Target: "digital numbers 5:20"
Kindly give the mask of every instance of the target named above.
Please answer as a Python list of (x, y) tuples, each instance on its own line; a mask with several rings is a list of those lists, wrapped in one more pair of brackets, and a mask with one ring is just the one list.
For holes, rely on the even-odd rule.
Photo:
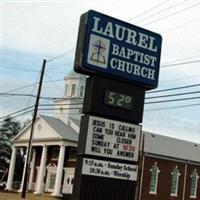
[(125, 94), (113, 91), (107, 90), (105, 90), (105, 95), (104, 102), (106, 105), (110, 105), (116, 107), (130, 110), (132, 109), (133, 99), (134, 98), (130, 95)]

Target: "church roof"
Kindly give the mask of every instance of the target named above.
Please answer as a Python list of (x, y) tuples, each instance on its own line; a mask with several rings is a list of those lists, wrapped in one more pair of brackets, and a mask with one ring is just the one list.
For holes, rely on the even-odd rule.
[(86, 76), (79, 73), (76, 73), (76, 72), (72, 70), (72, 72), (71, 70), (65, 78), (73, 77), (76, 78), (81, 78), (86, 79)]
[(174, 138), (156, 134), (147, 132), (144, 132), (145, 136), (144, 152), (156, 155), (171, 157), (171, 158), (187, 160), (189, 161), (200, 162), (200, 144), (195, 143), (182, 140)]
[(43, 120), (45, 120), (47, 124), (53, 128), (57, 133), (58, 134), (64, 139), (77, 142), (78, 140), (78, 133), (72, 128), (66, 124), (61, 120), (57, 118), (43, 115), (39, 115), (41, 116)]
[(75, 123), (77, 127), (80, 127), (80, 120), (72, 118), (69, 119), (73, 121), (73, 123)]

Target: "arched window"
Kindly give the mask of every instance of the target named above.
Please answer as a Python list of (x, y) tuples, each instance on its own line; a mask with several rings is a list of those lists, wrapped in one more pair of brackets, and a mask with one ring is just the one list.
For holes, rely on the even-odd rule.
[(83, 84), (80, 88), (80, 97), (83, 97), (84, 95), (84, 88)]
[(74, 84), (72, 84), (71, 92), (71, 96), (75, 96), (76, 90), (76, 85)]
[(68, 94), (68, 85), (66, 83), (65, 88), (65, 96), (69, 95)]
[(156, 161), (155, 163), (150, 170), (151, 171), (150, 186), (149, 192), (152, 194), (157, 194), (158, 177), (158, 175), (160, 171), (157, 166), (157, 165)]
[(199, 176), (198, 175), (196, 169), (192, 172), (191, 177), (191, 181), (190, 196), (192, 198), (196, 198), (197, 191), (198, 181)]
[(172, 175), (171, 184), (171, 196), (177, 196), (178, 194), (178, 186), (179, 178), (180, 174), (177, 168), (177, 165), (173, 170), (171, 174)]

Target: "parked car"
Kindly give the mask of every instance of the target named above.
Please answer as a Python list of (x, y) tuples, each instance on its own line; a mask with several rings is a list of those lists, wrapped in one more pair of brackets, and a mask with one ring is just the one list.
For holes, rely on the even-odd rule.
[(5, 190), (6, 186), (6, 182), (4, 181), (5, 182), (1, 182), (0, 185), (0, 190)]
[(15, 190), (19, 190), (21, 185), (21, 181), (14, 181), (12, 186), (13, 186), (14, 191)]

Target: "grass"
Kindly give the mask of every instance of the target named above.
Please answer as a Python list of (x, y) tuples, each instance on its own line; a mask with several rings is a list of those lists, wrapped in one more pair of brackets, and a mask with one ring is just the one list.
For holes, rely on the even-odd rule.
[[(0, 192), (0, 200), (21, 200), (24, 198), (21, 198), (21, 193), (17, 193), (5, 192)], [(26, 193), (26, 197), (25, 200), (58, 200), (58, 198), (51, 197), (51, 196), (46, 194), (42, 195), (35, 195), (31, 193)]]

